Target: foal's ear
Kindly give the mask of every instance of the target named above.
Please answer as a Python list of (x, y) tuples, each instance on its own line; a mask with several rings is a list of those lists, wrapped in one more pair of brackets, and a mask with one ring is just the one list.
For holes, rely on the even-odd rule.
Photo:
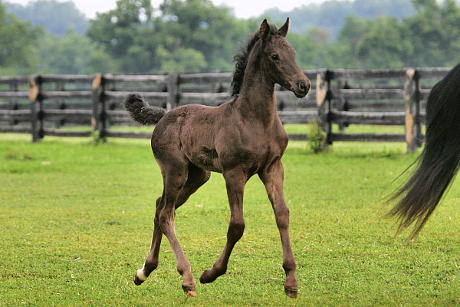
[(278, 30), (278, 34), (284, 37), (286, 37), (289, 30), (290, 25), (290, 21), (289, 17), (288, 17), (284, 25)]
[(259, 33), (259, 38), (264, 39), (266, 39), (268, 36), (270, 32), (270, 27), (266, 19), (264, 19), (260, 26)]

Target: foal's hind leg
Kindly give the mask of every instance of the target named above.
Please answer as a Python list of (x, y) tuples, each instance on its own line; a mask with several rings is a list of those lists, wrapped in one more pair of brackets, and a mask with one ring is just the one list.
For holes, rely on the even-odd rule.
[(226, 183), (227, 191), (231, 212), (231, 216), (227, 234), (227, 241), (224, 250), (221, 255), (210, 270), (205, 270), (200, 278), (200, 283), (209, 283), (213, 281), (218, 277), (226, 272), (229, 259), (233, 248), (240, 238), (242, 237), (245, 227), (243, 215), (243, 197), (244, 187), (248, 177), (243, 173), (239, 171), (230, 171), (228, 172), (224, 172), (224, 176)]
[[(143, 267), (136, 272), (134, 279), (134, 284), (139, 285), (144, 281), (145, 281), (152, 271), (157, 268), (159, 261), (158, 259), (162, 235), (161, 229), (159, 223), (159, 214), (163, 206), (162, 197), (159, 197), (156, 201), (156, 210), (154, 222), (154, 227), (151, 246), (150, 250)], [(188, 178), (178, 197), (177, 201), (175, 205), (176, 209), (186, 202), (190, 195), (192, 194), (200, 187), (210, 179), (210, 172), (201, 169), (192, 165), (190, 165), (188, 172)]]
[(164, 199), (162, 199), (164, 204), (159, 214), (159, 222), (162, 233), (166, 236), (175, 255), (177, 263), (177, 270), (183, 278), (182, 289), (190, 296), (195, 296), (195, 284), (190, 265), (176, 236), (175, 221), (175, 208), (180, 194), (187, 181), (188, 175), (188, 161), (183, 157), (180, 154), (174, 155), (174, 153), (169, 152), (166, 159), (162, 159), (159, 163), (162, 169), (164, 178)]
[(274, 163), (266, 170), (259, 174), (260, 177), (264, 184), (275, 214), (276, 221), (280, 234), (283, 252), (283, 266), (286, 275), (285, 288), (285, 292), (288, 296), (293, 298), (297, 297), (297, 283), (295, 273), (296, 266), (290, 243), (289, 232), (288, 234), (289, 218), (289, 210), (284, 200), (283, 186), (284, 176), (284, 170), (281, 161), (278, 160)]
[(154, 228), (152, 238), (151, 248), (142, 268), (136, 271), (134, 278), (134, 284), (139, 285), (145, 281), (152, 271), (156, 269), (158, 265), (158, 258), (161, 244), (162, 234), (159, 223), (159, 212), (161, 211), (163, 203), (162, 200), (163, 195), (156, 200), (156, 211), (154, 221)]
[[(149, 253), (145, 261), (143, 268), (137, 271), (134, 279), (135, 285), (140, 285), (149, 276), (151, 272), (157, 268), (158, 264), (158, 259), (162, 235), (161, 229), (159, 223), (159, 214), (163, 207), (162, 202), (162, 197), (158, 198), (156, 202), (156, 209), (153, 234), (152, 243)], [(186, 202), (190, 195), (192, 194), (200, 187), (210, 179), (210, 172), (201, 169), (190, 164), (188, 171), (188, 175), (186, 183), (180, 192), (175, 205), (176, 209)]]

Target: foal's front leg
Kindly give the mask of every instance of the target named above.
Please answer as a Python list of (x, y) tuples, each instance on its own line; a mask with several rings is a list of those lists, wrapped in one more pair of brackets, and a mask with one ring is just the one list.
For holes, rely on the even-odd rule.
[(230, 255), (235, 245), (243, 235), (244, 229), (245, 227), (243, 215), (243, 199), (244, 187), (247, 181), (247, 176), (242, 172), (238, 170), (224, 172), (224, 179), (225, 177), (227, 191), (231, 213), (231, 216), (227, 234), (227, 241), (222, 253), (211, 269), (204, 271), (200, 279), (200, 283), (209, 283), (214, 281), (218, 277), (226, 272)]
[(283, 266), (286, 275), (285, 288), (285, 292), (288, 296), (293, 298), (297, 297), (297, 283), (295, 275), (296, 266), (290, 243), (288, 228), (289, 224), (289, 210), (284, 200), (283, 184), (284, 178), (284, 170), (281, 161), (277, 160), (270, 167), (259, 174), (260, 177), (265, 186), (266, 190), (274, 211), (277, 225), (279, 230), (282, 244), (283, 254)]

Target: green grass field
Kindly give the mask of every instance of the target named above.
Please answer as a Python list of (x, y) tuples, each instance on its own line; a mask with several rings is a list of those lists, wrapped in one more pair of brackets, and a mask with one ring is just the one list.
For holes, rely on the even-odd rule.
[[(460, 184), (456, 183), (415, 242), (406, 242), (407, 233), (395, 238), (395, 221), (382, 218), (389, 208), (382, 200), (398, 185), (391, 182), (415, 159), (416, 155), (405, 155), (405, 144), (360, 143), (335, 143), (327, 153), (316, 155), (308, 152), (305, 142), (292, 142), (283, 159), (286, 171), (285, 192), (291, 211), (291, 236), (298, 267), (299, 298), (295, 300), (285, 297), (283, 289), (284, 274), (281, 266), (281, 246), (272, 211), (262, 185), (257, 177), (251, 179), (245, 190), (245, 209), (246, 231), (231, 257), (228, 272), (211, 284), (197, 286), (197, 297), (186, 299), (181, 288), (181, 280), (176, 271), (174, 258), (167, 241), (163, 240), (159, 267), (142, 286), (136, 287), (132, 281), (133, 274), (142, 264), (149, 248), (154, 212), (154, 200), (162, 191), (161, 175), (151, 153), (148, 140), (127, 140), (111, 139), (105, 144), (93, 145), (89, 139), (70, 139), (47, 137), (39, 144), (31, 144), (29, 135), (1, 134), (0, 139), (0, 306), (32, 305), (91, 306), (171, 306), (175, 305), (208, 306), (338, 306), (352, 305), (357, 306), (383, 305), (398, 306), (460, 306)], [(194, 275), (197, 280), (204, 269), (210, 268), (224, 246), (229, 213), (223, 179), (220, 174), (213, 174), (210, 181), (195, 194), (177, 213), (177, 234), (191, 263)]]

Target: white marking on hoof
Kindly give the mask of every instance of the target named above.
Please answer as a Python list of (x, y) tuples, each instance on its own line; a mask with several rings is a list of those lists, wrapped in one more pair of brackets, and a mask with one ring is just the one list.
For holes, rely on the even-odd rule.
[(142, 268), (137, 270), (136, 273), (137, 278), (142, 281), (145, 281), (147, 278), (146, 274), (145, 276), (143, 269), (144, 271), (145, 263)]

